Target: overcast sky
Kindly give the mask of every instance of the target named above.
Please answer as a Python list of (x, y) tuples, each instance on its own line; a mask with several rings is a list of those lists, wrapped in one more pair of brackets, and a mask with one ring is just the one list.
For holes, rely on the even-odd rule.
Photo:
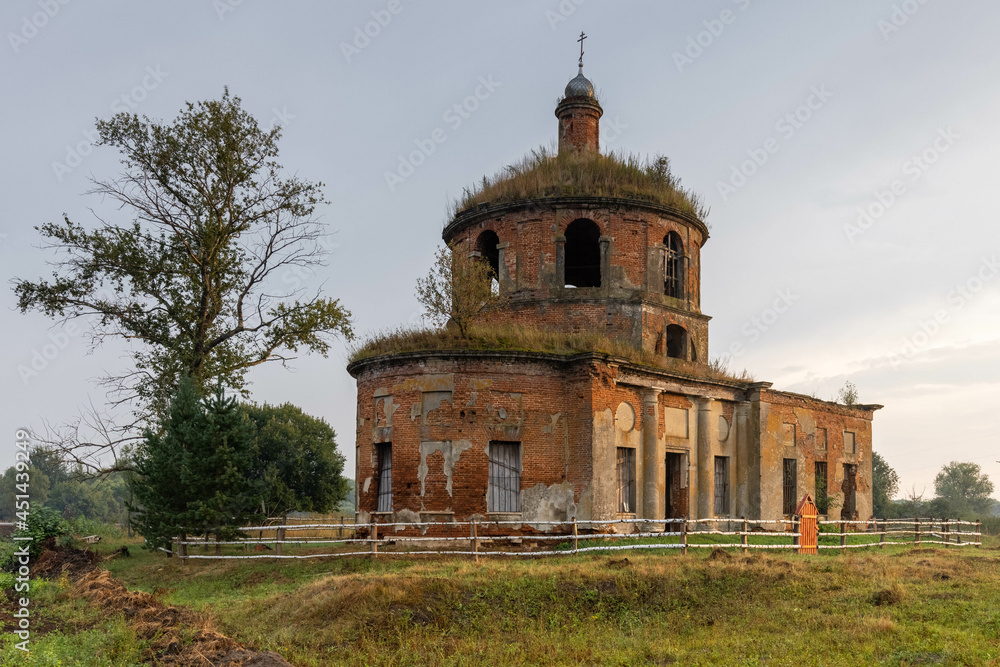
[[(331, 203), (320, 212), (332, 235), (329, 267), (300, 280), (342, 300), (362, 334), (420, 320), (413, 285), (431, 264), (449, 202), (476, 179), (555, 139), (554, 104), (576, 69), (578, 33), (587, 31), (585, 70), (601, 96), (603, 148), (670, 157), (676, 175), (706, 198), (711, 237), (703, 251), (703, 309), (711, 317), (709, 350), (779, 388), (831, 398), (848, 379), (858, 385), (861, 401), (886, 405), (874, 418), (874, 446), (901, 475), (903, 488), (932, 493), (935, 473), (950, 460), (975, 461), (1000, 485), (996, 419), (1000, 402), (1000, 221), (996, 199), (1000, 137), (1000, 5), (991, 1), (863, 0), (816, 3), (739, 0), (625, 3), (596, 0), (521, 2), (268, 2), (261, 0), (102, 1), (5, 0), (0, 10), (3, 96), (0, 251), (4, 277), (37, 278), (50, 272), (33, 226), (69, 217), (89, 225), (88, 177), (113, 177), (119, 169), (114, 151), (88, 146), (95, 120), (125, 109), (156, 119), (172, 120), (186, 101), (218, 98), (226, 85), (263, 124), (282, 124), (281, 163), (304, 178), (323, 181)], [(19, 315), (9, 286), (2, 293), (3, 400), (1, 466), (12, 464), (15, 428), (66, 419), (105, 398), (93, 379), (128, 362), (115, 344), (88, 353), (85, 340), (37, 314)], [(330, 354), (252, 372), (253, 396), (258, 401), (292, 402), (332, 423), (353, 471), (356, 390), (341, 341)], [(432, 154), (412, 156), (440, 128)], [(400, 160), (421, 163), (411, 173)]]

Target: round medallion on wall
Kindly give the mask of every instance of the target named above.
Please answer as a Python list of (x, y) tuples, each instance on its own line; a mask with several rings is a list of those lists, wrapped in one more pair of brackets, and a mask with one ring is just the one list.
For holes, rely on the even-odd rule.
[(625, 402), (619, 404), (616, 413), (616, 427), (621, 430), (627, 432), (632, 430), (635, 426), (635, 413), (631, 405)]

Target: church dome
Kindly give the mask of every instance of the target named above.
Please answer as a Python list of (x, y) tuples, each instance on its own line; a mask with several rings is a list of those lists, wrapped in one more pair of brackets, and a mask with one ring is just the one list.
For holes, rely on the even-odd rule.
[(565, 98), (586, 96), (594, 99), (595, 95), (593, 83), (583, 75), (581, 67), (577, 76), (572, 79), (567, 85), (565, 89)]

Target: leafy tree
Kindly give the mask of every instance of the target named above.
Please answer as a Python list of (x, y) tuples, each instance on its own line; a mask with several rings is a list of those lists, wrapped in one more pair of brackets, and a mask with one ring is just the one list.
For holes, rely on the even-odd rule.
[(256, 452), (252, 475), (265, 481), (261, 499), (262, 509), (268, 516), (285, 515), (291, 511), (329, 512), (346, 497), (348, 490), (347, 482), (343, 477), (345, 459), (337, 448), (335, 432), (324, 420), (310, 416), (294, 405), (287, 403), (280, 406), (264, 406), (244, 405), (240, 409), (250, 418), (256, 429)]
[(884, 458), (876, 452), (872, 453), (872, 475), (873, 509), (875, 517), (886, 518), (894, 511), (893, 499), (899, 491), (899, 477), (896, 471), (890, 467)]
[[(22, 494), (22, 489), (17, 488), (19, 484), (24, 484), (25, 476), (12, 466), (5, 471), (0, 479), (0, 521), (13, 522), (16, 513), (15, 508), (16, 495)], [(47, 474), (31, 465), (27, 471), (28, 487), (31, 503), (35, 507), (44, 505), (48, 498), (50, 489), (50, 482)], [(19, 473), (22, 477), (18, 478)]]
[(994, 489), (993, 484), (978, 464), (967, 462), (952, 462), (943, 467), (935, 478), (935, 508), (937, 513), (955, 517), (970, 518), (989, 514), (993, 504), (990, 496)]
[[(320, 183), (285, 175), (276, 160), (280, 127), (264, 130), (227, 90), (221, 99), (188, 104), (170, 125), (124, 113), (97, 122), (98, 144), (120, 150), (123, 173), (114, 180), (94, 180), (91, 192), (117, 205), (128, 219), (115, 223), (99, 218), (93, 230), (69, 219), (37, 227), (47, 247), (59, 253), (51, 280), (14, 280), (20, 311), (38, 311), (54, 318), (89, 318), (92, 348), (107, 338), (120, 338), (134, 345), (134, 366), (121, 375), (104, 377), (116, 405), (130, 404), (136, 412), (136, 427), (124, 426), (136, 439), (142, 425), (164, 417), (180, 376), (189, 376), (199, 388), (220, 385), (245, 395), (247, 369), (270, 361), (287, 362), (299, 349), (327, 355), (331, 336), (353, 337), (349, 312), (334, 299), (281, 288), (273, 278), (282, 269), (322, 265), (322, 226), (316, 219), (316, 207), (325, 202)], [(102, 437), (103, 454), (116, 454), (127, 438)], [(62, 442), (66, 450), (86, 445), (75, 428)], [(76, 458), (94, 465), (95, 456)]]
[(417, 281), (417, 299), (423, 305), (430, 320), (438, 326), (454, 323), (463, 338), (469, 338), (469, 328), (475, 319), (503, 309), (508, 299), (493, 287), (493, 272), (488, 263), (468, 252), (462, 247), (452, 244), (438, 249), (433, 267), (426, 277)]
[(221, 390), (212, 397), (203, 401), (193, 380), (182, 377), (178, 391), (170, 405), (169, 414), (157, 431), (147, 430), (143, 441), (136, 454), (136, 474), (130, 482), (136, 503), (130, 507), (134, 512), (133, 525), (151, 546), (168, 546), (171, 538), (179, 535), (213, 533), (224, 539), (240, 534), (239, 527), (247, 521), (259, 519), (258, 504), (259, 483), (248, 475), (253, 458), (253, 426), (240, 410), (234, 399), (224, 397)]

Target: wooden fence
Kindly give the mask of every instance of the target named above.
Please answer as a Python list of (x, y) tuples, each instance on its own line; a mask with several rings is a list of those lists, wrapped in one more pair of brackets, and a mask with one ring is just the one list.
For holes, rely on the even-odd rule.
[[(398, 556), (447, 555), (478, 557), (567, 555), (603, 551), (652, 550), (726, 548), (748, 551), (766, 549), (802, 551), (803, 537), (798, 516), (786, 521), (759, 521), (723, 519), (694, 519), (542, 522), (498, 521), (376, 523), (354, 524), (348, 520), (330, 523), (285, 523), (244, 528), (247, 538), (222, 542), (200, 537), (175, 541), (173, 550), (164, 550), (183, 559), (300, 559), (389, 555)], [(981, 522), (920, 518), (871, 521), (819, 521), (818, 535), (812, 535), (820, 550), (935, 545), (950, 547), (981, 546)]]

